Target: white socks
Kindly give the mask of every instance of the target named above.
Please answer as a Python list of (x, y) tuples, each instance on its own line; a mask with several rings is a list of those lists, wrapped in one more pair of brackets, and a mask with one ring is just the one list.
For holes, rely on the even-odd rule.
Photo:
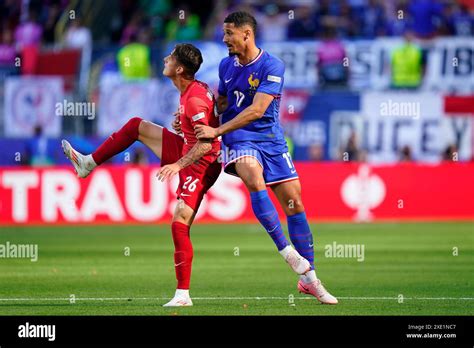
[[(306, 284), (310, 283), (316, 280), (317, 280), (317, 278), (315, 270), (312, 270), (307, 272), (303, 275), (300, 275), (300, 279)], [(289, 245), (283, 249), (278, 252), (283, 256), (283, 258), (286, 260), (288, 254), (293, 250), (294, 250), (293, 246)]]
[(187, 298), (191, 297), (189, 295), (189, 289), (176, 289), (175, 296), (176, 297), (182, 297)]
[(290, 245), (287, 246), (278, 252), (283, 256), (283, 258), (286, 260), (288, 254), (293, 250), (294, 250), (292, 246)]
[(97, 167), (97, 165), (94, 160), (91, 153), (88, 155), (84, 156), (86, 169), (91, 171), (92, 170), (96, 167)]
[(300, 279), (306, 284), (308, 284), (316, 280), (317, 280), (317, 278), (315, 270), (310, 270), (312, 271), (309, 271), (303, 275), (300, 275)]

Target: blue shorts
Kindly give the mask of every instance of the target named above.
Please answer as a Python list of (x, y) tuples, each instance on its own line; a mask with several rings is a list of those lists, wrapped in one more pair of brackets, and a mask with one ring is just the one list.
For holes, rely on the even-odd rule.
[(266, 185), (271, 185), (283, 182), (297, 179), (298, 175), (294, 166), (286, 144), (283, 145), (272, 142), (261, 142), (244, 141), (233, 143), (223, 147), (224, 153), (224, 172), (238, 177), (235, 166), (235, 162), (240, 159), (246, 157), (254, 157), (263, 169), (263, 175)]

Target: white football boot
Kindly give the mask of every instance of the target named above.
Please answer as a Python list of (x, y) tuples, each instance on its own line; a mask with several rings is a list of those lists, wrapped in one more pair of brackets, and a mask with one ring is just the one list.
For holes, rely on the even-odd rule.
[(309, 283), (305, 283), (300, 279), (298, 282), (297, 287), (300, 293), (308, 294), (313, 296), (317, 298), (320, 303), (325, 304), (330, 304), (334, 305), (338, 303), (338, 300), (327, 291), (324, 287), (319, 279), (317, 279)]
[(89, 175), (93, 168), (93, 167), (90, 163), (88, 156), (83, 155), (77, 151), (73, 149), (70, 143), (66, 140), (62, 140), (61, 144), (62, 144), (63, 151), (66, 156), (71, 162), (73, 165), (78, 177), (81, 178), (85, 178)]
[(177, 289), (174, 297), (167, 303), (162, 306), (165, 307), (178, 307), (189, 306), (193, 306), (192, 300), (191, 299), (189, 295), (189, 290), (183, 290)]

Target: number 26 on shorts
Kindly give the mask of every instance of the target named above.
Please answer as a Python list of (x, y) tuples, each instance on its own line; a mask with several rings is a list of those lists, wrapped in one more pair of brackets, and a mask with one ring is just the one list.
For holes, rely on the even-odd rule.
[(185, 181), (182, 187), (184, 190), (188, 190), (189, 192), (193, 192), (195, 191), (197, 187), (197, 183), (199, 182), (199, 179), (195, 179), (194, 181), (192, 176), (187, 176)]

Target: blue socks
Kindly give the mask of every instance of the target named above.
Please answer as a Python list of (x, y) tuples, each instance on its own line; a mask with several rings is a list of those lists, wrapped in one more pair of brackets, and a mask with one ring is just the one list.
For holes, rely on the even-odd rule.
[(290, 244), (289, 243), (284, 234), (279, 218), (278, 213), (271, 200), (266, 189), (261, 191), (250, 192), (251, 202), (254, 213), (257, 218), (266, 230), (274, 242), (277, 247), (278, 251), (280, 251)]
[(288, 227), (290, 239), (298, 253), (309, 261), (311, 265), (311, 270), (314, 270), (314, 258), (313, 239), (312, 234), (307, 221), (305, 212), (302, 212), (291, 216), (287, 216)]
[[(279, 251), (290, 245), (284, 234), (279, 218), (278, 213), (269, 196), (267, 190), (264, 190), (250, 193), (252, 208), (255, 215), (273, 240)], [(292, 243), (299, 254), (310, 262), (311, 266), (311, 270), (314, 270), (314, 260), (313, 237), (307, 221), (305, 211), (291, 216), (287, 216), (289, 235)]]

